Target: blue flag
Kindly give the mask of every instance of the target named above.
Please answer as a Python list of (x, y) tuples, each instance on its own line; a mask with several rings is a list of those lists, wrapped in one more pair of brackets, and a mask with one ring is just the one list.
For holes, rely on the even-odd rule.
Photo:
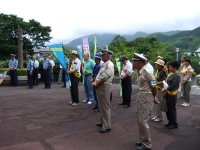
[[(56, 58), (65, 71), (67, 71), (66, 68), (67, 70), (66, 60), (63, 50), (62, 44), (55, 44), (50, 46), (49, 45), (50, 51), (51, 49), (53, 53)], [(67, 72), (65, 76), (66, 80), (66, 86), (68, 89), (71, 85), (70, 77), (68, 73)]]

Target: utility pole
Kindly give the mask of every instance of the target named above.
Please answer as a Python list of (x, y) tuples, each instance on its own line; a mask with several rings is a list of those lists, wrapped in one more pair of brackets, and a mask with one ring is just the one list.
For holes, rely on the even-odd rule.
[(178, 62), (179, 55), (178, 57), (179, 49), (180, 48), (176, 48), (176, 59)]
[(19, 24), (17, 29), (18, 33), (18, 59), (19, 65), (18, 65), (21, 70), (23, 67), (23, 32)]

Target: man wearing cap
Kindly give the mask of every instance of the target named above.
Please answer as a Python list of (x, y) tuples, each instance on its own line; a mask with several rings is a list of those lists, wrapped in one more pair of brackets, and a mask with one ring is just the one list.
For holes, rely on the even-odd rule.
[(11, 85), (16, 86), (18, 85), (18, 74), (17, 70), (18, 64), (18, 60), (15, 59), (16, 55), (14, 54), (10, 54), (11, 56), (11, 60), (9, 61), (9, 65), (10, 75)]
[[(159, 59), (154, 63), (156, 64), (157, 72), (158, 72), (156, 77), (157, 85), (157, 94), (156, 98), (157, 97), (159, 102), (161, 102), (163, 99), (163, 95), (162, 91), (163, 87), (163, 81), (165, 81), (167, 77), (167, 74), (165, 70), (164, 71), (165, 62), (163, 60)], [(155, 105), (155, 115), (154, 120), (155, 122), (159, 122), (163, 121), (163, 115), (161, 110), (160, 103), (156, 104)]]
[(34, 63), (31, 59), (31, 56), (29, 55), (25, 56), (27, 57), (27, 72), (28, 86), (29, 89), (33, 89), (33, 73)]
[(93, 89), (92, 86), (92, 81), (91, 83), (92, 79), (93, 69), (95, 64), (93, 60), (91, 59), (90, 58), (89, 53), (85, 53), (84, 56), (84, 66), (83, 70), (84, 74), (84, 87), (86, 96), (86, 100), (83, 100), (83, 102), (89, 104), (89, 105), (93, 103), (94, 99)]
[(130, 107), (131, 98), (132, 90), (132, 80), (131, 76), (132, 78), (133, 69), (132, 64), (128, 59), (126, 56), (121, 56), (119, 60), (123, 65), (122, 72), (121, 70), (120, 78), (122, 82), (122, 90), (123, 102), (120, 104), (118, 105), (124, 105), (124, 108), (126, 108)]
[(133, 63), (133, 67), (138, 70), (138, 86), (137, 105), (137, 112), (139, 131), (139, 136), (141, 141), (137, 142), (136, 141), (137, 149), (138, 150), (151, 150), (152, 146), (149, 128), (148, 121), (150, 118), (153, 105), (154, 102), (157, 102), (156, 95), (156, 89), (155, 78), (151, 72), (150, 70), (145, 67), (147, 61), (147, 57), (146, 59), (143, 54), (134, 53)]
[[(101, 58), (101, 53), (97, 53), (96, 55), (95, 53), (95, 65), (93, 69), (93, 80), (92, 81), (94, 82), (102, 66), (103, 61), (102, 63)], [(95, 88), (93, 88), (94, 97), (96, 102), (96, 104), (94, 108), (93, 107), (94, 112), (99, 112), (98, 100), (97, 97)]]
[(101, 123), (96, 125), (101, 127), (99, 131), (101, 133), (111, 132), (111, 119), (110, 100), (110, 96), (112, 88), (112, 82), (114, 75), (114, 65), (111, 61), (112, 51), (108, 50), (102, 50), (102, 60), (104, 63), (97, 76), (94, 82), (92, 83), (94, 88), (95, 88), (99, 104), (100, 113), (101, 119)]
[(78, 58), (78, 54), (76, 50), (72, 50), (71, 54), (72, 56), (73, 61), (72, 62), (70, 69), (69, 68), (68, 72), (70, 75), (71, 85), (70, 89), (71, 91), (71, 95), (72, 101), (69, 102), (70, 105), (74, 106), (78, 106), (79, 104), (79, 92), (78, 90), (79, 80), (81, 76), (80, 69), (81, 65), (81, 61)]
[(52, 88), (51, 87), (51, 75), (50, 70), (51, 72), (52, 65), (49, 59), (48, 60), (48, 56), (46, 53), (44, 56), (43, 68), (44, 72), (44, 81), (45, 87), (43, 88), (48, 89)]

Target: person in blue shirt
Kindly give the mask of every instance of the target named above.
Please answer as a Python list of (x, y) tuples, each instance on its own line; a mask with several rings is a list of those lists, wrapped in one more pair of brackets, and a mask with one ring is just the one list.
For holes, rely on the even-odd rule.
[[(102, 66), (103, 62), (101, 60), (101, 53), (97, 53), (95, 56), (95, 65), (93, 69), (93, 83), (95, 81), (96, 77), (98, 74)], [(96, 104), (94, 108), (93, 109), (94, 112), (99, 112), (98, 100), (97, 97), (95, 89), (93, 89), (94, 98), (96, 102)]]
[(18, 60), (15, 59), (16, 55), (14, 54), (10, 54), (11, 56), (11, 60), (9, 61), (9, 65), (10, 77), (11, 85), (13, 86), (17, 86), (18, 84), (18, 74), (17, 70), (18, 64)]
[(27, 72), (28, 86), (29, 89), (33, 89), (33, 71), (34, 63), (32, 59), (31, 61), (31, 56), (29, 55), (25, 56), (27, 57)]
[(51, 87), (51, 71), (52, 65), (49, 59), (48, 60), (48, 55), (45, 54), (44, 57), (43, 67), (44, 73), (44, 81), (45, 87), (44, 88), (46, 89), (50, 89)]
[(66, 68), (62, 68), (62, 80), (64, 84), (62, 87), (65, 88), (66, 86), (66, 71), (68, 70), (69, 66), (69, 59), (67, 58), (65, 58)]
[(91, 80), (92, 82), (92, 78), (93, 70), (95, 64), (93, 60), (92, 59), (91, 60), (89, 55), (90, 54), (86, 53), (84, 55), (84, 66), (83, 70), (84, 76), (84, 87), (86, 96), (86, 100), (83, 100), (83, 102), (87, 102), (88, 105), (89, 103), (89, 105), (93, 103), (94, 99), (92, 84)]

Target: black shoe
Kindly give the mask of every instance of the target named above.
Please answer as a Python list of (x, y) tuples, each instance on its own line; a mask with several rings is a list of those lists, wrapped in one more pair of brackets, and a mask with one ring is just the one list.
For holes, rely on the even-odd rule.
[(102, 127), (102, 125), (103, 124), (99, 123), (95, 125), (98, 127)]
[(169, 123), (164, 125), (165, 127), (169, 127), (171, 125)]
[(124, 105), (123, 108), (129, 108), (131, 106), (129, 105)]
[(103, 128), (99, 129), (99, 132), (102, 133), (106, 133), (111, 131), (111, 129), (104, 129)]
[(118, 105), (127, 105), (125, 103), (121, 103)]
[(153, 150), (151, 148), (147, 148), (143, 146), (139, 147), (138, 146), (136, 150)]
[(61, 86), (64, 88), (66, 88), (66, 86)]
[(98, 108), (96, 109), (92, 110), (95, 112), (100, 112)]
[(141, 147), (142, 146), (142, 142), (140, 141), (138, 142), (136, 142), (135, 145)]
[(170, 125), (169, 124), (168, 129), (177, 129), (178, 127), (178, 125)]

